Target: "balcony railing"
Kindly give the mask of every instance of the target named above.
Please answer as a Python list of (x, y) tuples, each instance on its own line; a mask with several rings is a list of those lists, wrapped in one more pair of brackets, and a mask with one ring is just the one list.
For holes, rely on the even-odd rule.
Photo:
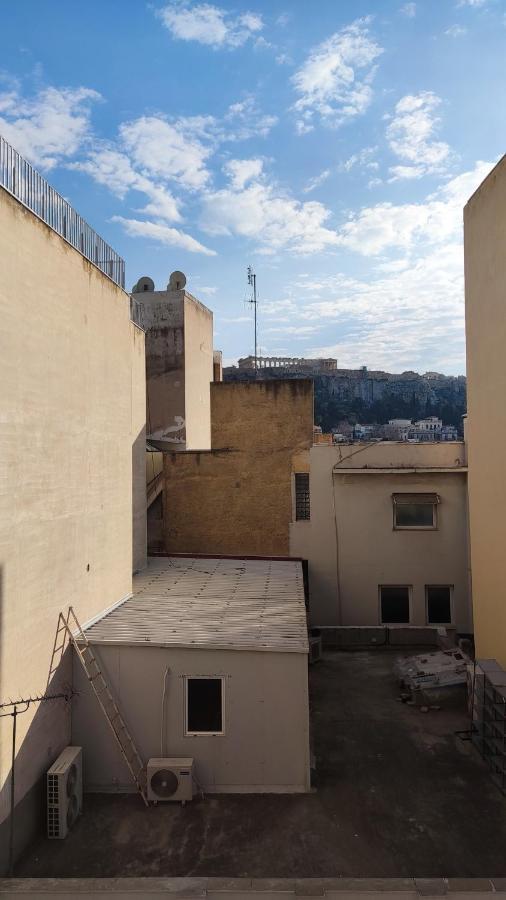
[(44, 222), (114, 282), (124, 289), (125, 283), (125, 262), (87, 223), (53, 187), (4, 139), (0, 135), (0, 185)]

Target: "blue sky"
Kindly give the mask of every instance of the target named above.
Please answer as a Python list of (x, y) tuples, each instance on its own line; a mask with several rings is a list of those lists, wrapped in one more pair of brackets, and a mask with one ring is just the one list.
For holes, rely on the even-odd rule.
[(253, 330), (245, 267), (255, 267), (259, 293), (259, 342), (262, 354), (337, 357), (340, 366), (459, 373), (465, 372), (462, 230), (462, 206), (506, 148), (506, 0), (364, 0), (171, 2), (35, 0), (0, 1), (0, 133), (24, 154), (126, 260), (128, 288), (144, 273), (154, 278), (157, 288), (164, 288), (173, 269), (186, 271), (189, 289), (215, 313), (215, 344), (230, 362), (253, 351)]

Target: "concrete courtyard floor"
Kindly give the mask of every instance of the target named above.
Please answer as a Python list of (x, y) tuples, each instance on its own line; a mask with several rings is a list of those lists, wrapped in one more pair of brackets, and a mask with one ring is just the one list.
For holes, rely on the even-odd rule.
[(397, 701), (398, 691), (392, 669), (398, 653), (379, 651), (329, 654), (310, 671), (313, 746), (316, 757), (315, 790), (309, 795), (222, 795), (196, 799), (184, 808), (168, 803), (146, 810), (137, 795), (86, 795), (84, 813), (65, 842), (38, 839), (17, 866), (16, 875), (24, 877), (135, 877), (232, 877), (253, 878), (506, 876), (506, 800), (489, 779), (487, 771), (470, 743), (464, 743), (454, 733), (468, 727), (464, 695), (457, 690), (458, 699), (449, 706), (426, 713)]

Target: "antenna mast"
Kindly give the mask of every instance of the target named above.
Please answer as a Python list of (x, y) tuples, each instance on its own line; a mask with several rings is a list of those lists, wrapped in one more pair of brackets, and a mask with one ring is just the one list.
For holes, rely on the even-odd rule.
[(249, 265), (247, 269), (248, 284), (253, 287), (253, 297), (248, 302), (253, 305), (254, 309), (254, 367), (256, 372), (258, 367), (257, 344), (257, 303), (256, 280), (256, 276), (251, 265)]

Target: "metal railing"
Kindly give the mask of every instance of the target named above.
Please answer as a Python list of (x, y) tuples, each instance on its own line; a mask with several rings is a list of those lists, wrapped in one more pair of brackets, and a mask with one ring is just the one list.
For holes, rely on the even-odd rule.
[(124, 289), (125, 283), (125, 262), (87, 223), (70, 205), (5, 139), (0, 136), (0, 185), (44, 222), (114, 282)]

